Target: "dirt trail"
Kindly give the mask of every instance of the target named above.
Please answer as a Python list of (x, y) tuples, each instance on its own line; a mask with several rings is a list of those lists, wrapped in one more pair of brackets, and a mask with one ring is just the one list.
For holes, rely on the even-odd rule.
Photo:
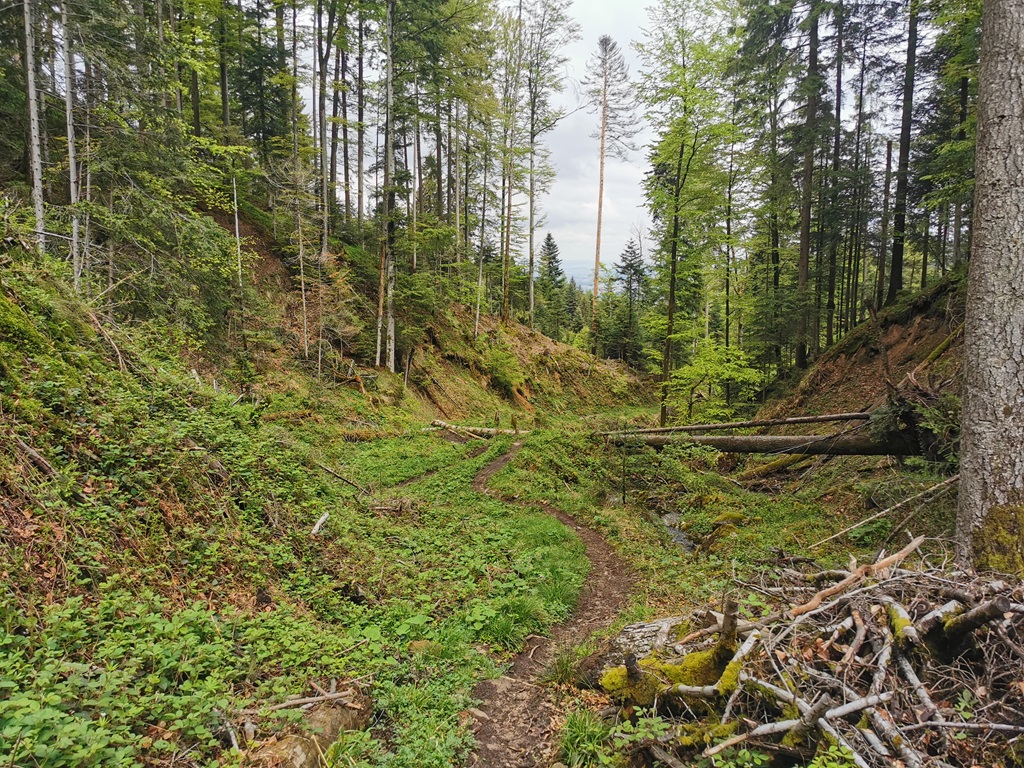
[[(546, 688), (539, 686), (537, 680), (558, 647), (580, 642), (593, 632), (611, 623), (625, 603), (630, 589), (631, 579), (628, 567), (598, 533), (581, 525), (564, 512), (549, 506), (523, 502), (523, 506), (540, 507), (576, 532), (584, 543), (592, 566), (573, 617), (552, 629), (551, 636), (546, 638), (531, 636), (522, 652), (517, 655), (505, 676), (479, 683), (474, 694), (482, 701), (476, 713), (474, 731), (479, 746), (468, 762), (475, 768), (537, 768), (550, 765), (554, 761), (558, 743), (550, 723), (555, 710)], [(474, 479), (473, 490), (495, 496), (487, 487), (488, 480), (509, 462), (522, 445), (516, 441), (509, 451), (484, 467)]]

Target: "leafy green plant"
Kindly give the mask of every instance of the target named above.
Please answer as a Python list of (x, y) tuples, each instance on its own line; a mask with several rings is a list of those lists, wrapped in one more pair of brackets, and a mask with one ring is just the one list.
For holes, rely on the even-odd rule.
[(807, 768), (853, 768), (856, 764), (853, 758), (853, 754), (845, 747), (833, 744), (828, 746), (825, 750), (820, 750), (813, 760), (809, 763)]
[(745, 748), (729, 748), (711, 757), (701, 757), (696, 764), (697, 768), (756, 768), (769, 765), (772, 757), (759, 751)]

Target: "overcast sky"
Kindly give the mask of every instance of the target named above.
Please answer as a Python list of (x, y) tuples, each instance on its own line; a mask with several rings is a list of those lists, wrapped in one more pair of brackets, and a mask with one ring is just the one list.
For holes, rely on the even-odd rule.
[[(598, 116), (582, 109), (563, 120), (546, 138), (556, 170), (556, 180), (549, 194), (540, 201), (548, 218), (538, 240), (543, 239), (543, 232), (550, 232), (558, 243), (565, 273), (585, 285), (593, 283), (599, 174), (599, 141), (591, 136), (597, 126)], [(614, 263), (637, 225), (647, 229), (648, 218), (641, 189), (646, 153), (643, 146), (651, 140), (646, 130), (637, 136), (638, 151), (631, 154), (629, 163), (609, 157), (606, 164), (601, 253), (602, 265), (609, 266)], [(639, 59), (631, 44), (643, 37), (642, 29), (646, 24), (646, 13), (641, 6), (619, 0), (575, 0), (570, 12), (581, 26), (582, 38), (565, 51), (569, 57), (569, 77), (577, 82), (585, 76), (586, 63), (597, 47), (598, 38), (604, 34), (611, 35), (625, 55), (633, 78), (639, 71)], [(564, 105), (569, 111), (579, 105), (573, 87), (567, 87), (562, 97)]]

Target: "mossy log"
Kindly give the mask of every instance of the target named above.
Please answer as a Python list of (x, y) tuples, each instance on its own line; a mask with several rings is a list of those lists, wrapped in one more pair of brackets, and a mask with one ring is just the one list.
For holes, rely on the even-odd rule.
[(820, 455), (919, 455), (920, 449), (910, 441), (898, 435), (894, 435), (883, 441), (860, 435), (794, 436), (775, 436), (753, 435), (727, 436), (691, 435), (679, 436), (652, 435), (633, 435), (609, 438), (615, 445), (642, 444), (657, 448), (675, 445), (700, 445), (714, 448), (725, 453), (754, 453)]

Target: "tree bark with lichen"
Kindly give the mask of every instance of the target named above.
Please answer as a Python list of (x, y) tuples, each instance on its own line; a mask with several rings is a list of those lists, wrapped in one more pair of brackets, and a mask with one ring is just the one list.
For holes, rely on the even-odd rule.
[(964, 400), (962, 418), (960, 502), (957, 520), (958, 555), (962, 561), (1004, 571), (1024, 571), (1024, 410), (1024, 234), (1024, 112), (1024, 0), (984, 0), (979, 96), (974, 235), (971, 259), (964, 346)]

